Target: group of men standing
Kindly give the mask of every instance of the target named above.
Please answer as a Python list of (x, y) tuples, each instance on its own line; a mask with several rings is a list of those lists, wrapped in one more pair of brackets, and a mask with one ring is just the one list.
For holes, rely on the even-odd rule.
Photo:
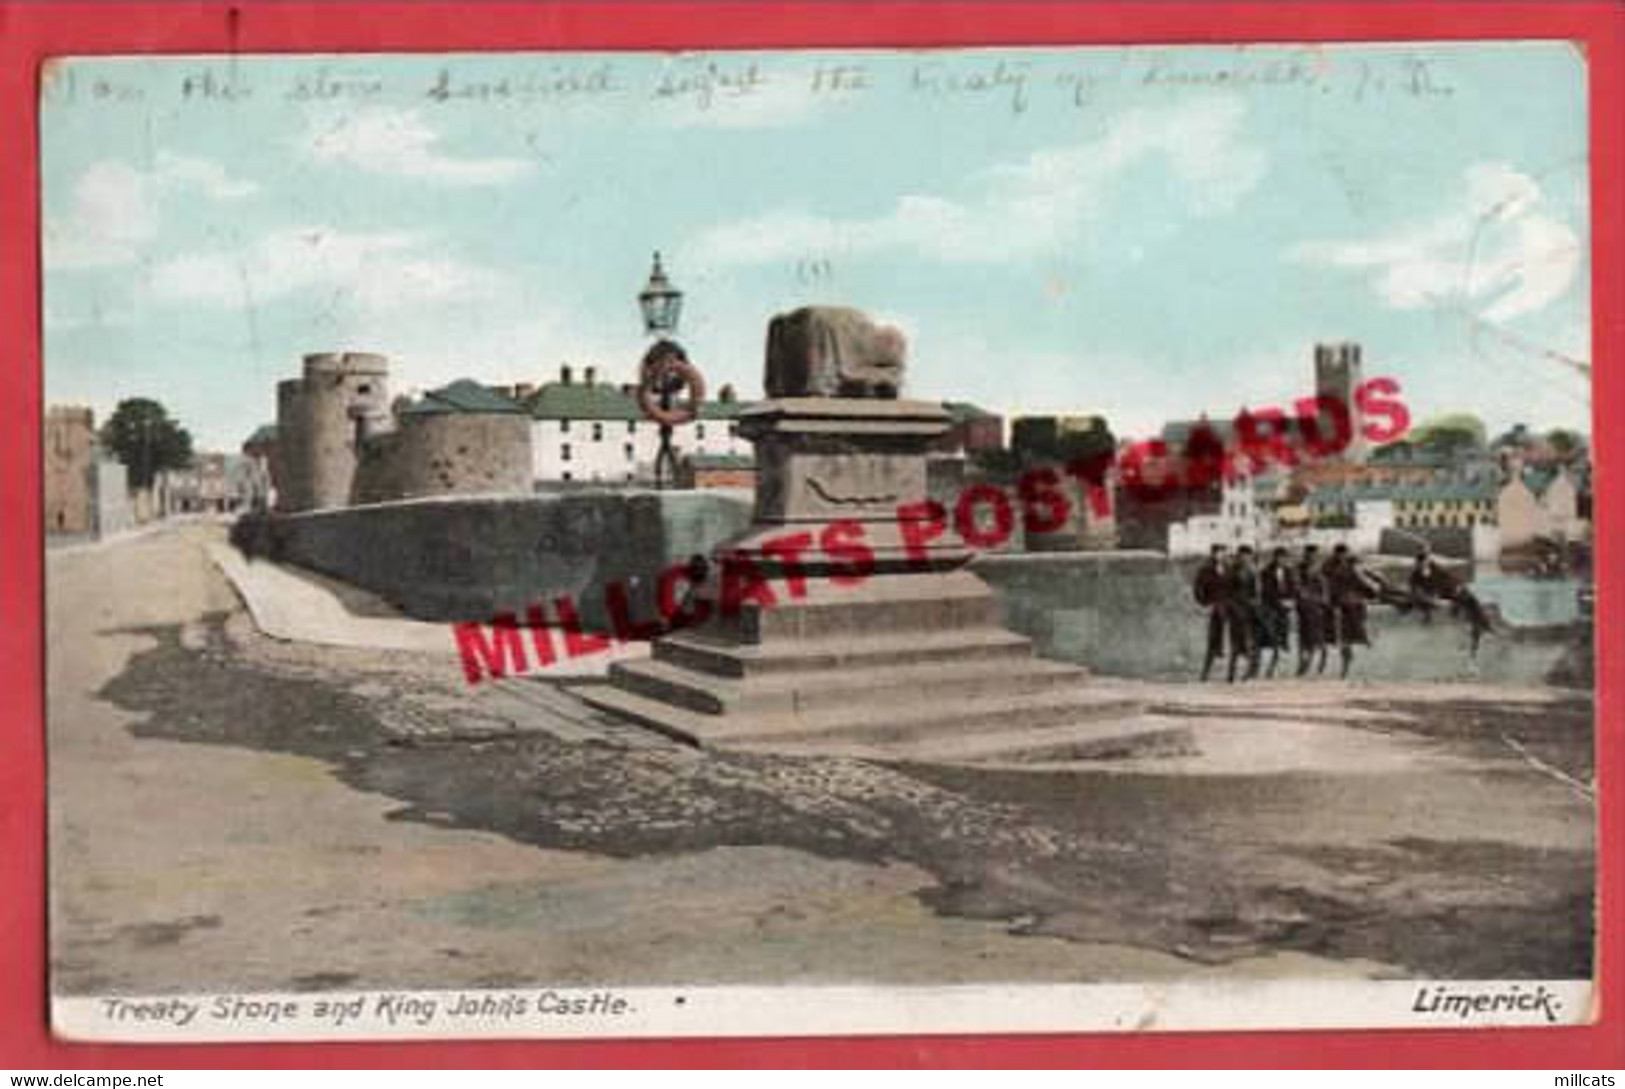
[[(1342, 677), (1348, 676), (1356, 644), (1369, 646), (1368, 609), (1372, 602), (1390, 603), (1403, 611), (1417, 609), (1430, 621), (1433, 609), (1445, 601), (1472, 626), (1472, 651), (1476, 655), (1481, 635), (1491, 627), (1480, 602), (1424, 549), (1415, 561), (1406, 590), (1398, 589), (1364, 566), (1359, 556), (1341, 543), (1323, 561), (1317, 544), (1306, 544), (1295, 563), (1285, 547), (1273, 548), (1267, 563), (1259, 568), (1253, 547), (1241, 544), (1232, 555), (1225, 545), (1215, 545), (1195, 576), (1194, 592), (1197, 603), (1207, 610), (1207, 637), (1202, 679), (1207, 681), (1216, 662), (1228, 652), (1228, 680), (1234, 683), (1243, 660), (1247, 664), (1240, 678), (1273, 677), (1294, 629), (1297, 633), (1297, 676), (1324, 672), (1330, 646), (1339, 647)], [(1267, 667), (1263, 665), (1264, 651), (1270, 652)]]

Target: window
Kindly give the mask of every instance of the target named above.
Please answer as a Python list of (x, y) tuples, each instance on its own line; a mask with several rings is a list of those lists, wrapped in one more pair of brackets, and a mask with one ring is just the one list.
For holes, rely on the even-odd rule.
[(634, 445), (631, 443), (624, 443), (623, 448), (626, 461), (632, 461), (634, 458)]
[(705, 426), (702, 422), (701, 424), (696, 424), (696, 432), (695, 430), (696, 439), (703, 440), (705, 437)]
[(561, 433), (569, 433), (571, 420), (567, 418), (561, 418), (559, 421), (559, 429)]
[(562, 475), (562, 479), (567, 482), (571, 481), (573, 478), (571, 471), (565, 471)]
[(603, 427), (601, 422), (594, 422), (592, 426), (592, 441), (601, 441), (603, 436)]
[(560, 446), (561, 460), (567, 462), (572, 460), (572, 448), (569, 443), (565, 443)]
[(738, 431), (738, 427), (737, 423), (730, 423), (728, 426), (728, 433), (730, 437), (737, 437)]
[(628, 420), (627, 430), (628, 434), (636, 434), (637, 421), (635, 420)]

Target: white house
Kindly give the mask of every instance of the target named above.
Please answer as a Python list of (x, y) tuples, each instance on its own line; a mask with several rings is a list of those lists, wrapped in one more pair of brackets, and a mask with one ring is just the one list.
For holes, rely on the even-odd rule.
[(1170, 524), (1168, 530), (1168, 551), (1170, 555), (1205, 555), (1215, 543), (1233, 548), (1244, 544), (1258, 546), (1266, 543), (1274, 537), (1274, 513), (1269, 507), (1259, 502), (1257, 479), (1250, 474), (1225, 480), (1222, 485), (1220, 506), (1216, 513), (1193, 516), (1183, 521)]
[(1316, 491), (1303, 506), (1280, 506), (1287, 478), (1271, 473), (1262, 477), (1245, 476), (1223, 482), (1219, 511), (1169, 525), (1169, 555), (1205, 555), (1215, 543), (1234, 549), (1246, 543), (1263, 553), (1275, 547), (1300, 547), (1311, 542), (1327, 551), (1341, 543), (1362, 554), (1377, 552), (1383, 531), (1396, 525), (1395, 504), (1384, 489), (1333, 488)]
[[(588, 482), (624, 484), (652, 480), (660, 442), (659, 425), (643, 417), (632, 387), (599, 382), (594, 367), (585, 368), (578, 382), (570, 366), (563, 366), (558, 381), (546, 383), (521, 399), (533, 419), (532, 444), (535, 480), (538, 484)], [(673, 446), (678, 459), (690, 454), (752, 456), (752, 444), (737, 435), (736, 416), (744, 406), (733, 399), (731, 388), (725, 386), (719, 399), (702, 403), (698, 420), (674, 427)]]

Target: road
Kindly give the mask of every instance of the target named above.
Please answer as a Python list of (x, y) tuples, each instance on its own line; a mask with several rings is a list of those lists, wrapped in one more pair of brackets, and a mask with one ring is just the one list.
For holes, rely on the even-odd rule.
[(58, 994), (654, 983), (1084, 981), (1268, 978), (1560, 978), (1586, 975), (1591, 958), (1592, 832), (1589, 699), (1554, 691), (1322, 685), (1312, 700), (1290, 683), (1236, 695), (1187, 685), (1145, 690), (1160, 711), (1195, 723), (1204, 754), (1042, 773), (698, 752), (628, 729), (517, 705), (500, 690), (469, 690), (450, 656), (301, 646), (262, 637), (203, 550), (220, 528), (196, 525), (47, 556), (52, 980)]

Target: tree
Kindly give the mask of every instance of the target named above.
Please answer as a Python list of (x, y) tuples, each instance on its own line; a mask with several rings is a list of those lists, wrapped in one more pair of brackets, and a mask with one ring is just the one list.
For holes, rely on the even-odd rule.
[(150, 487), (158, 471), (187, 467), (192, 461), (192, 440), (187, 430), (177, 424), (159, 402), (144, 397), (122, 400), (100, 430), (100, 442), (125, 465), (130, 486), (139, 489)]
[(1563, 428), (1557, 428), (1548, 432), (1545, 437), (1554, 454), (1561, 460), (1568, 461), (1585, 451), (1585, 438), (1576, 431)]
[(1431, 419), (1415, 427), (1407, 438), (1421, 448), (1446, 454), (1484, 449), (1486, 439), (1486, 430), (1482, 420), (1470, 413), (1454, 413)]

